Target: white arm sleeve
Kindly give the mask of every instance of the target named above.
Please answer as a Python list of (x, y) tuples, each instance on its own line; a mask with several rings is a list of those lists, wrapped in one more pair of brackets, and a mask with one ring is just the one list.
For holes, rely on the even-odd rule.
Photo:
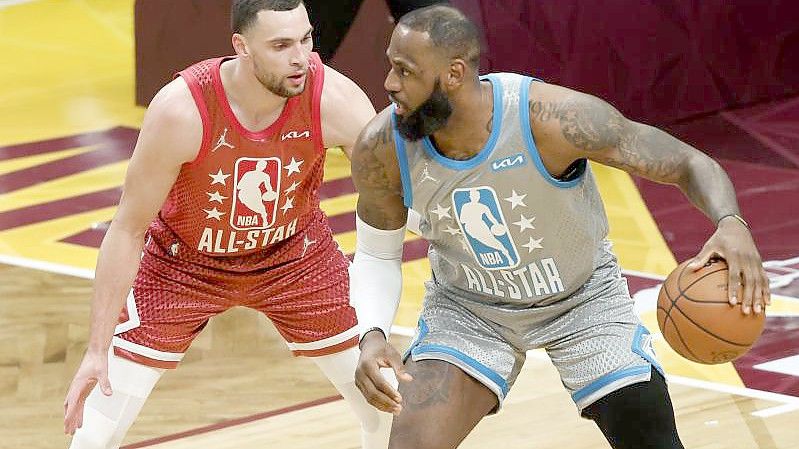
[(401, 262), (405, 227), (395, 230), (383, 230), (375, 228), (360, 219), (356, 213), (356, 249), (353, 262), (350, 268), (350, 301), (357, 313), (361, 339), (367, 330), (378, 327), (388, 336), (399, 304), (402, 286)]

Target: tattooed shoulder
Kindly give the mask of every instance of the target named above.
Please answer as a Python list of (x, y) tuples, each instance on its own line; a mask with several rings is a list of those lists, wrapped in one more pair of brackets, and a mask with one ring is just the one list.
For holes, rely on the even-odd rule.
[(352, 161), (352, 176), (356, 189), (359, 193), (357, 210), (362, 219), (373, 226), (383, 229), (396, 229), (405, 224), (407, 211), (403, 203), (402, 193), (402, 185), (397, 158), (394, 150), (393, 131), (390, 118), (387, 114), (380, 114), (365, 128), (355, 145)]
[(358, 183), (372, 187), (387, 187), (389, 183), (387, 170), (393, 151), (393, 134), (390, 121), (380, 114), (368, 124), (359, 137), (354, 148), (352, 162), (352, 174), (358, 188)]
[(593, 152), (617, 145), (625, 126), (626, 120), (613, 106), (598, 98), (590, 95), (563, 89), (568, 93), (557, 98), (531, 99), (529, 105), (531, 122), (550, 123), (559, 128), (564, 138), (576, 148), (582, 151)]

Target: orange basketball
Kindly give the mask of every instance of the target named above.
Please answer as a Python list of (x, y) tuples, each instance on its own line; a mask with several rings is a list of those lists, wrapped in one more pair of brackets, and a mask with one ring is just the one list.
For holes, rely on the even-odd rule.
[(728, 270), (726, 262), (721, 259), (713, 259), (695, 273), (686, 267), (690, 260), (681, 263), (664, 281), (659, 294), (657, 309), (657, 321), (664, 338), (675, 351), (687, 359), (704, 364), (717, 364), (731, 361), (746, 353), (759, 337), (764, 327), (765, 313), (744, 315), (741, 309), (741, 294), (738, 295), (739, 303), (732, 307), (728, 301)]

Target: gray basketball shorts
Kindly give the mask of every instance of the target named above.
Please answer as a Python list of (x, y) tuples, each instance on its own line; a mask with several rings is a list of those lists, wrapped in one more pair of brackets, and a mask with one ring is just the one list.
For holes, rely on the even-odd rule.
[(584, 286), (568, 297), (549, 305), (522, 309), (512, 309), (464, 298), (431, 281), (426, 284), (426, 294), (415, 337), (405, 356), (415, 361), (432, 359), (446, 361), (456, 366), (483, 384), (497, 395), (500, 407), (522, 368), (528, 350), (544, 348), (560, 375), (562, 383), (570, 394), (579, 412), (597, 400), (612, 392), (628, 385), (650, 380), (652, 366), (663, 374), (652, 350), (650, 335), (635, 313), (625, 280), (621, 276), (614, 260), (611, 266), (599, 267)]

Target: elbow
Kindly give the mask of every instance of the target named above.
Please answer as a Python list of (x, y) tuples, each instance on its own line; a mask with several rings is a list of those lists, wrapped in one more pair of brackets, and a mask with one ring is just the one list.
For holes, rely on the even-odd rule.
[(141, 223), (133, 223), (115, 217), (111, 222), (105, 235), (113, 235), (134, 241), (143, 241), (149, 227), (149, 222), (142, 225)]
[(708, 179), (715, 178), (720, 173), (724, 173), (723, 168), (714, 160), (705, 154), (699, 151), (692, 151), (682, 164), (682, 168), (677, 179), (677, 184), (684, 190), (695, 184), (702, 179)]

